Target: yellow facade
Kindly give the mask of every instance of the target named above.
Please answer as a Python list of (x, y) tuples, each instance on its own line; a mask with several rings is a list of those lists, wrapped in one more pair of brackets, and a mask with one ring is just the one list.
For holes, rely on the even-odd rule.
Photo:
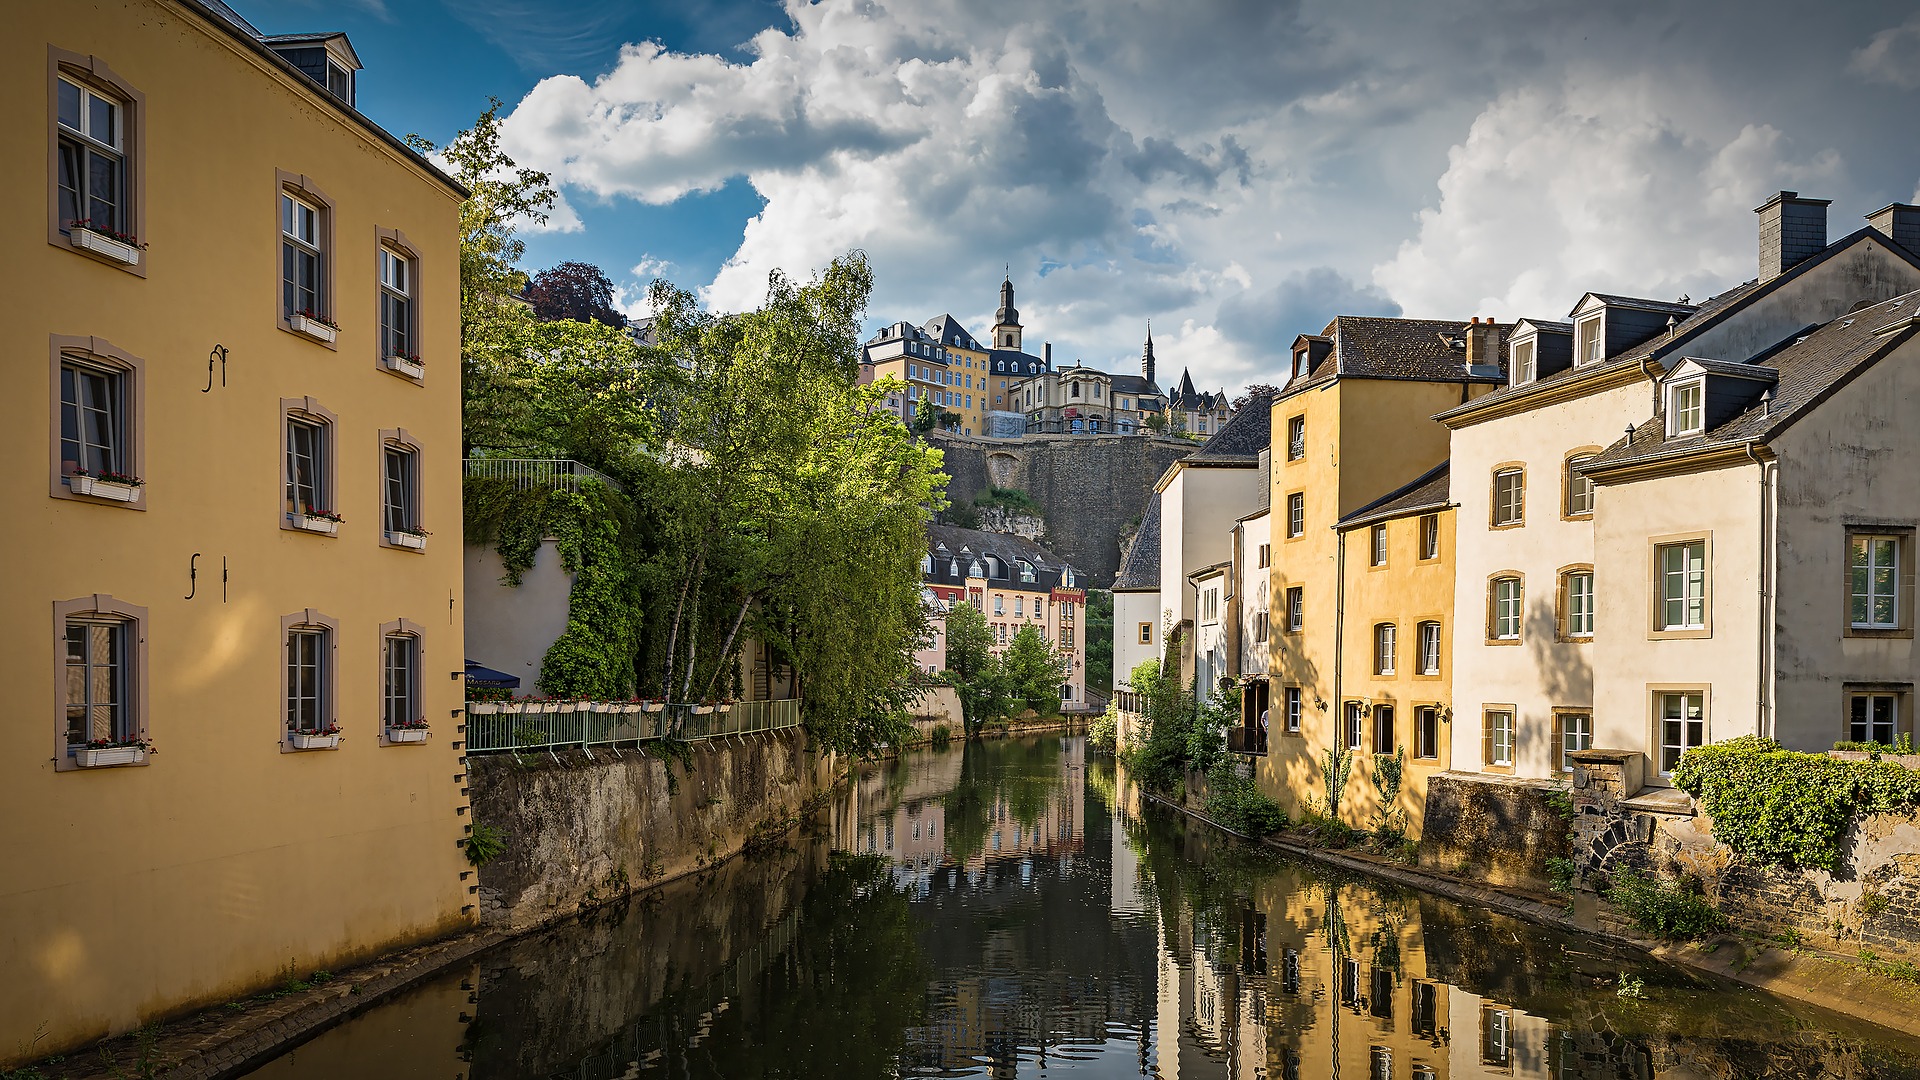
[[(891, 378), (909, 387), (903, 399), (897, 398), (889, 404), (904, 417), (911, 417), (919, 401), (926, 400), (942, 411), (952, 413), (960, 417), (955, 433), (981, 437), (987, 432), (986, 413), (1005, 407), (994, 404), (992, 394), (1006, 392), (1003, 384), (998, 390), (990, 389), (989, 362), (986, 352), (949, 345), (932, 348), (933, 356), (875, 356), (873, 346), (869, 346), (871, 381), (876, 382)], [(1004, 384), (1006, 379), (1000, 378), (992, 381)]]
[[(1356, 560), (1366, 570), (1366, 550), (1343, 550), (1337, 522), (1446, 460), (1448, 432), (1430, 417), (1461, 402), (1463, 393), (1485, 393), (1492, 385), (1405, 379), (1336, 378), (1277, 395), (1272, 405), (1271, 494), (1272, 517), (1271, 630), (1269, 637), (1270, 726), (1267, 752), (1255, 772), (1262, 788), (1296, 817), (1311, 801), (1325, 803), (1324, 752), (1340, 743), (1344, 701), (1368, 702), (1380, 694), (1414, 693), (1409, 689), (1378, 684), (1368, 664), (1375, 610), (1398, 617), (1434, 608), (1449, 635), (1452, 627), (1450, 530), (1437, 565), (1409, 566), (1407, 582), (1382, 580), (1343, 597), (1343, 578), (1352, 585), (1348, 564)], [(1359, 746), (1341, 806), (1343, 819), (1357, 827), (1370, 826), (1376, 808), (1369, 746)], [(1292, 422), (1305, 421), (1303, 453), (1290, 454)], [(1299, 691), (1298, 730), (1291, 729), (1287, 689)], [(1413, 525), (1398, 523), (1395, 542), (1413, 546), (1404, 534)], [(1412, 591), (1404, 597), (1385, 598), (1400, 586)], [(1409, 766), (1408, 777), (1434, 770)], [(1297, 629), (1292, 607), (1296, 595), (1300, 605)], [(1405, 793), (1406, 802), (1419, 805), (1414, 792)], [(1410, 714), (1399, 723), (1404, 734)]]
[[(462, 681), (457, 189), (206, 8), (175, 0), (101, 0), (91, 3), (13, 5), (3, 52), (11, 197), (4, 232), (8, 394), (0, 437), (15, 467), (0, 480), (0, 544), (10, 563), (0, 585), (0, 673), (15, 702), (0, 747), (0, 1064), (60, 1052), (173, 1012), (230, 1000), (314, 969), (334, 967), (470, 925), (460, 724)], [(138, 265), (82, 250), (58, 217), (56, 100), (63, 82), (118, 106)], [(144, 480), (133, 503), (74, 493), (60, 421), (65, 366), (100, 374), (118, 411), (119, 468)], [(330, 348), (283, 319), (282, 192), (315, 203), (325, 268), (320, 312), (340, 325)], [(286, 511), (288, 411), (326, 422), (327, 509), (344, 516), (334, 537), (297, 529)], [(288, 634), (318, 633), (319, 711), (345, 735), (337, 750), (294, 750), (288, 730)], [(426, 371), (418, 380), (389, 370), (377, 344), (381, 247), (411, 258), (412, 339)], [(410, 704), (432, 725), (426, 742), (394, 742), (383, 722), (383, 652), (389, 634), (417, 652)], [(156, 750), (139, 765), (82, 768), (68, 746), (69, 705), (84, 693), (83, 731), (142, 734)], [(412, 525), (436, 534), (416, 552), (382, 529), (387, 446), (411, 456)], [(69, 624), (99, 661), (76, 677)]]

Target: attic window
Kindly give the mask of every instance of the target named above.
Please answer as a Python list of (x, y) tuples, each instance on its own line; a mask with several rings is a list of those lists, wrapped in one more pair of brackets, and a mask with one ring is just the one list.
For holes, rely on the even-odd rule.
[(1524, 341), (1514, 343), (1512, 349), (1513, 354), (1512, 361), (1513, 373), (1512, 382), (1516, 385), (1531, 382), (1537, 377), (1536, 350), (1536, 342), (1532, 338)]
[(1696, 379), (1673, 385), (1668, 392), (1668, 437), (1673, 438), (1704, 434), (1704, 380)]
[(1308, 349), (1302, 348), (1296, 350), (1294, 354), (1292, 378), (1299, 378), (1304, 375), (1307, 364)]
[(349, 104), (353, 104), (353, 81), (351, 73), (344, 67), (329, 60), (327, 67), (327, 89), (336, 97)]
[(1601, 361), (1604, 357), (1603, 315), (1595, 314), (1580, 321), (1576, 328), (1576, 363), (1591, 363)]

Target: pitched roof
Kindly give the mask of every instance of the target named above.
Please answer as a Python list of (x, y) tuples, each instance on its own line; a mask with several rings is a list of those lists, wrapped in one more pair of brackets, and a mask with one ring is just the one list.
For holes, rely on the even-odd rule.
[(1288, 395), (1344, 377), (1379, 378), (1456, 382), (1504, 382), (1511, 324), (1498, 324), (1499, 338), (1496, 356), (1501, 374), (1475, 376), (1467, 373), (1464, 336), (1470, 324), (1461, 321), (1349, 316), (1338, 316), (1330, 322), (1320, 336), (1332, 342), (1331, 354), (1306, 378), (1289, 381), (1283, 393)]
[(1142, 395), (1159, 395), (1160, 391), (1146, 380), (1143, 375), (1112, 375), (1111, 380), (1111, 385), (1114, 392)]
[(1113, 589), (1117, 591), (1158, 591), (1160, 579), (1161, 494), (1157, 491), (1150, 494), (1139, 525), (1114, 582)]
[[(958, 557), (964, 547), (975, 556), (992, 554), (1011, 566), (1021, 560), (1033, 563), (1037, 581), (1023, 584), (1015, 573), (1006, 578), (1008, 588), (1027, 591), (1046, 591), (1059, 583), (1062, 571), (1071, 566), (1044, 546), (1017, 534), (990, 532), (948, 525), (932, 524), (927, 527), (927, 551), (935, 555), (940, 545), (945, 544), (946, 552), (935, 557)], [(945, 569), (936, 564), (934, 573), (926, 576), (931, 583), (944, 583), (951, 580)]]
[(1449, 462), (1443, 462), (1398, 488), (1359, 508), (1340, 520), (1338, 528), (1345, 529), (1377, 522), (1418, 512), (1430, 512), (1450, 505), (1450, 477)]
[[(1631, 308), (1641, 310), (1685, 316), (1694, 312), (1698, 306), (1687, 302), (1663, 301), (1619, 295), (1591, 292), (1583, 295), (1581, 303), (1589, 296), (1611, 306)], [(1573, 310), (1577, 311), (1580, 305), (1576, 304)]]
[(921, 329), (935, 341), (947, 345), (955, 345), (965, 348), (978, 348), (978, 341), (959, 321), (949, 314), (943, 314), (927, 321)]
[(1471, 415), (1491, 405), (1579, 379), (1590, 378), (1666, 355), (1684, 346), (1689, 340), (1745, 306), (1795, 280), (1859, 242), (1872, 239), (1915, 266), (1920, 268), (1920, 256), (1903, 250), (1877, 230), (1869, 226), (1844, 237), (1765, 283), (1753, 279), (1709, 299), (1676, 323), (1672, 331), (1636, 345), (1600, 362), (1572, 366), (1530, 382), (1502, 387), (1437, 415), (1438, 420)]
[(1779, 374), (1769, 402), (1763, 404), (1758, 386), (1748, 407), (1701, 434), (1676, 438), (1666, 436), (1665, 414), (1657, 412), (1651, 420), (1634, 427), (1632, 437), (1620, 439), (1585, 466), (1594, 472), (1616, 466), (1771, 439), (1813, 410), (1841, 386), (1883, 356), (1920, 333), (1920, 289), (1836, 319), (1753, 358), (1750, 364), (1774, 369)]
[(1271, 442), (1271, 395), (1262, 393), (1252, 398), (1246, 406), (1238, 410), (1193, 454), (1183, 459), (1179, 464), (1194, 464), (1257, 463), (1260, 452), (1269, 449)]

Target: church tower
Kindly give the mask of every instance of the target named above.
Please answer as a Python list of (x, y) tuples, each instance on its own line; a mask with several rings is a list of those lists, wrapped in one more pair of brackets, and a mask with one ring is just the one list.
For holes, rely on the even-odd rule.
[(1157, 385), (1155, 381), (1155, 371), (1156, 363), (1151, 335), (1151, 329), (1149, 320), (1142, 360), (1142, 374), (1149, 387), (1157, 391)]
[(995, 349), (1021, 350), (1022, 330), (1017, 309), (1014, 304), (1014, 291), (1009, 278), (1003, 281), (1000, 292), (1000, 305), (996, 315), (996, 322), (992, 330)]

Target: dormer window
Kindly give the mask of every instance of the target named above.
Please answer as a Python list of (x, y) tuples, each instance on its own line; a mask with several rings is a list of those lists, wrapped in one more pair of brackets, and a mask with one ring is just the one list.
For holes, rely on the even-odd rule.
[(1295, 350), (1293, 362), (1292, 378), (1298, 379), (1304, 376), (1307, 366), (1308, 351), (1305, 347)]
[(932, 574), (934, 567), (932, 555), (928, 555), (923, 558), (921, 565), (923, 574)]
[(980, 562), (976, 559), (971, 563), (970, 567), (969, 576), (973, 578), (984, 578), (983, 568)]
[(1033, 565), (1029, 562), (1022, 560), (1019, 565), (1020, 567), (1020, 580), (1024, 583), (1033, 583), (1036, 579), (1036, 573)]
[(354, 99), (352, 73), (340, 64), (328, 60), (326, 86), (331, 93), (342, 101), (352, 104)]
[(1512, 382), (1516, 385), (1532, 382), (1537, 378), (1536, 341), (1532, 338), (1522, 341), (1514, 342), (1512, 346), (1512, 367), (1513, 371)]
[(950, 562), (950, 577), (956, 578), (960, 578), (960, 565), (958, 559), (952, 559)]
[(1696, 379), (1676, 384), (1669, 388), (1667, 405), (1668, 421), (1667, 437), (1674, 438), (1703, 434), (1705, 425), (1704, 408), (1704, 379)]
[(1068, 567), (1063, 570), (1062, 579), (1062, 583), (1064, 587), (1071, 588), (1075, 586), (1075, 575), (1071, 568)]
[(1604, 358), (1605, 351), (1603, 315), (1595, 314), (1579, 321), (1576, 326), (1576, 340), (1575, 363), (1582, 364), (1598, 362)]

